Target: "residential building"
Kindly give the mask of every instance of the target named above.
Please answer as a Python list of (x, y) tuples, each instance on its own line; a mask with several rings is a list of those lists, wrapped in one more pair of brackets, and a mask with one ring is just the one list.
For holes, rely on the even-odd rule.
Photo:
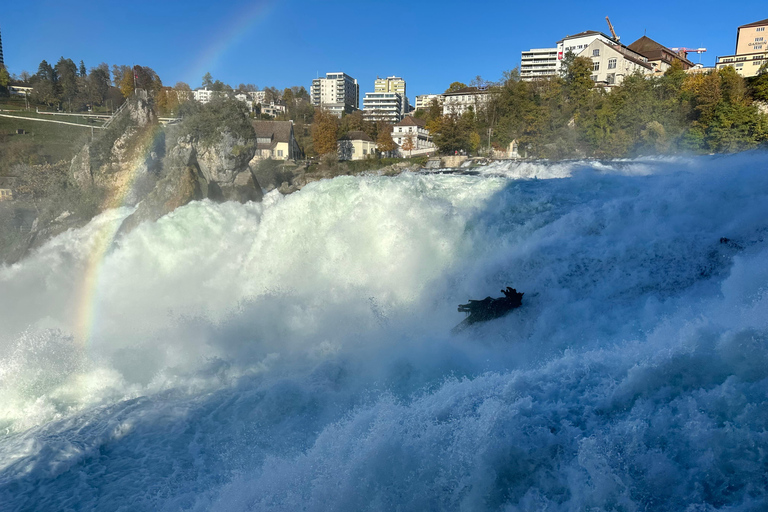
[(302, 152), (294, 136), (293, 123), (290, 121), (259, 121), (252, 122), (256, 136), (256, 153), (253, 160), (275, 159), (282, 160), (297, 160), (303, 157)]
[(340, 138), (337, 143), (338, 149), (339, 160), (361, 160), (372, 156), (376, 154), (377, 147), (375, 142), (364, 132), (360, 131), (351, 131)]
[(595, 31), (585, 31), (571, 36), (567, 36), (561, 40), (557, 42), (557, 52), (558, 64), (556, 69), (559, 74), (562, 63), (562, 60), (569, 51), (577, 56), (581, 55), (593, 41), (600, 40), (607, 44), (618, 44), (612, 38), (603, 33)]
[(359, 108), (359, 86), (357, 80), (342, 72), (327, 73), (325, 78), (316, 78), (312, 83), (310, 94), (312, 105), (324, 108), (340, 118), (344, 112), (349, 113)]
[(539, 78), (551, 77), (557, 74), (559, 67), (558, 48), (545, 48), (541, 49), (532, 49), (521, 52), (520, 79), (530, 81)]
[(33, 87), (28, 86), (26, 82), (21, 82), (11, 81), (8, 86), (8, 88), (10, 95), (24, 96), (28, 96), (34, 91)]
[[(429, 132), (426, 128), (426, 123), (423, 119), (407, 116), (392, 128), (392, 139), (399, 147), (400, 154), (403, 156), (409, 156), (423, 154), (435, 151), (436, 147)], [(410, 150), (403, 149), (403, 146), (409, 138), (412, 146)]]
[(371, 121), (384, 121), (393, 124), (398, 122), (404, 117), (405, 109), (405, 100), (401, 93), (393, 92), (374, 92), (366, 94), (363, 100), (363, 109), (364, 119)]
[(407, 113), (411, 110), (410, 107), (406, 92), (406, 83), (404, 79), (400, 77), (392, 76), (382, 79), (377, 77), (374, 84), (374, 92), (392, 92), (401, 94), (403, 101), (403, 114)]
[(756, 76), (761, 66), (768, 61), (768, 19), (740, 26), (737, 30), (736, 53), (733, 55), (722, 56), (717, 58), (716, 68), (721, 69), (727, 66), (733, 66), (738, 74), (744, 77), (751, 77)]
[(279, 115), (285, 114), (286, 110), (286, 106), (282, 103), (273, 101), (268, 104), (261, 104), (261, 113), (268, 115), (273, 118)]
[(641, 55), (647, 59), (648, 63), (654, 66), (654, 74), (660, 75), (666, 72), (676, 62), (681, 66), (683, 70), (687, 70), (693, 67), (694, 63), (690, 61), (683, 55), (677, 53), (646, 36), (643, 36), (628, 46), (629, 49)]
[(654, 74), (654, 66), (649, 63), (647, 58), (621, 44), (614, 41), (607, 42), (600, 38), (596, 38), (584, 49), (580, 55), (592, 60), (593, 66), (593, 72), (591, 76), (596, 85), (601, 85), (605, 87), (620, 85), (625, 77), (637, 72), (646, 75)]
[(419, 95), (415, 97), (415, 110), (426, 110), (430, 107), (433, 100), (437, 100), (439, 105), (442, 107), (443, 101), (443, 95), (439, 94), (427, 94), (423, 95)]
[(219, 94), (218, 93), (209, 89), (206, 87), (202, 88), (198, 88), (193, 91), (194, 99), (199, 102), (205, 104), (211, 101), (215, 95)]
[(472, 109), (476, 112), (484, 107), (490, 99), (490, 90), (476, 87), (467, 87), (457, 91), (443, 94), (444, 99), (442, 115), (461, 115), (468, 110)]

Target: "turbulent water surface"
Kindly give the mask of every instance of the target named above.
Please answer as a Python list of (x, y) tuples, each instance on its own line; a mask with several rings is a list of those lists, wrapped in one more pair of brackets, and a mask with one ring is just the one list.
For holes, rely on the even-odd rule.
[[(500, 164), (480, 169), (476, 175), (406, 174), (396, 177), (343, 177), (315, 183), (286, 198), (272, 192), (261, 204), (195, 202), (100, 249), (129, 209), (106, 212), (81, 230), (66, 232), (17, 265), (0, 268), (0, 510), (245, 510), (623, 510), (768, 510), (768, 154), (595, 162)], [(466, 299), (497, 295), (507, 285), (525, 292), (523, 307), (504, 317), (451, 335), (451, 328), (464, 318), (455, 308)]]

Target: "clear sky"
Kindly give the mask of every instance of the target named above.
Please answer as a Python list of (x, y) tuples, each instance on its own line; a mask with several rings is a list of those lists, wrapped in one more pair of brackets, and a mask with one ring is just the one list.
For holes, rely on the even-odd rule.
[[(733, 54), (737, 26), (768, 18), (768, 5), (765, 0), (749, 2), (684, 1), (596, 2), (552, 0), (548, 2), (423, 0), (414, 2), (326, 0), (231, 0), (227, 1), (175, 0), (30, 0), (18, 2), (8, 1), (0, 9), (0, 28), (6, 65), (11, 73), (34, 72), (43, 58), (53, 64), (62, 56), (78, 63), (82, 59), (89, 69), (99, 63), (137, 65), (153, 67), (167, 86), (183, 81), (197, 88), (206, 72), (234, 87), (241, 83), (282, 88), (295, 85), (309, 86), (313, 77), (334, 71), (344, 71), (358, 80), (362, 96), (372, 89), (376, 76), (400, 75), (406, 80), (408, 96), (443, 92), (452, 81), (470, 82), (477, 74), (488, 80), (498, 80), (504, 71), (519, 66), (521, 51), (533, 48), (551, 47), (564, 36), (587, 30), (609, 31), (604, 17), (608, 15), (623, 43), (628, 44), (644, 34), (667, 46), (707, 47), (700, 62), (713, 66), (717, 55)], [(697, 54), (689, 57), (698, 63)]]

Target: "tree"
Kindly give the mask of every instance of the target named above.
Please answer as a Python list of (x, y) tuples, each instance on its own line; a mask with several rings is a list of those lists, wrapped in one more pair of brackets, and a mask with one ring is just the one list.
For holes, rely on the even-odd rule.
[(101, 66), (96, 68), (92, 68), (89, 76), (88, 77), (88, 83), (89, 95), (92, 100), (100, 105), (104, 102), (109, 91), (110, 83), (110, 78), (108, 68), (106, 70)]
[(467, 85), (461, 82), (455, 82), (451, 83), (448, 89), (446, 89), (445, 93), (449, 93), (456, 92), (467, 87)]
[(376, 141), (377, 147), (378, 150), (387, 156), (391, 156), (393, 152), (397, 149), (397, 145), (392, 138), (391, 133), (392, 126), (383, 122), (378, 127), (378, 133)]
[(70, 59), (66, 59), (62, 56), (57, 63), (55, 68), (59, 79), (59, 85), (60, 101), (68, 101), (70, 112), (72, 109), (72, 99), (76, 96), (78, 91), (77, 82), (78, 72), (76, 64)]
[(402, 148), (403, 150), (408, 151), (408, 156), (410, 157), (411, 155), (411, 151), (416, 148), (415, 147), (413, 135), (412, 133), (408, 133), (403, 143)]
[(79, 76), (82, 77), (86, 77), (87, 75), (86, 68), (83, 60), (80, 61), (79, 70)]
[(58, 77), (56, 71), (47, 61), (42, 60), (38, 68), (38, 72), (31, 79), (34, 90), (32, 96), (33, 100), (46, 105), (51, 106), (55, 105), (58, 101), (57, 96), (57, 87)]
[(202, 79), (202, 86), (208, 88), (212, 88), (213, 84), (213, 78), (210, 72), (206, 72)]
[(338, 137), (339, 120), (335, 115), (324, 109), (319, 108), (315, 110), (314, 118), (314, 122), (312, 126), (312, 139), (315, 152), (319, 155), (324, 155), (337, 153), (338, 149), (337, 141)]

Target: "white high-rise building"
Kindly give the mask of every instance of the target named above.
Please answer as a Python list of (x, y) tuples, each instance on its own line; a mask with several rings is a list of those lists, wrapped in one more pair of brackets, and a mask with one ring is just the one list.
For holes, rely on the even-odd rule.
[(373, 121), (385, 121), (393, 124), (399, 122), (410, 109), (406, 93), (406, 83), (403, 78), (395, 76), (391, 76), (386, 78), (378, 78), (375, 80), (373, 93), (366, 93), (363, 102), (364, 118)]
[(384, 121), (392, 124), (397, 123), (403, 118), (404, 114), (405, 103), (404, 96), (396, 92), (368, 92), (363, 99), (363, 106), (364, 119), (371, 121)]
[(556, 75), (559, 68), (558, 52), (558, 48), (544, 48), (542, 49), (532, 49), (521, 52), (520, 78), (527, 81)]
[(339, 118), (345, 112), (349, 113), (359, 108), (359, 87), (357, 80), (342, 72), (327, 73), (325, 78), (318, 78), (313, 80), (310, 93), (312, 104), (329, 110)]

